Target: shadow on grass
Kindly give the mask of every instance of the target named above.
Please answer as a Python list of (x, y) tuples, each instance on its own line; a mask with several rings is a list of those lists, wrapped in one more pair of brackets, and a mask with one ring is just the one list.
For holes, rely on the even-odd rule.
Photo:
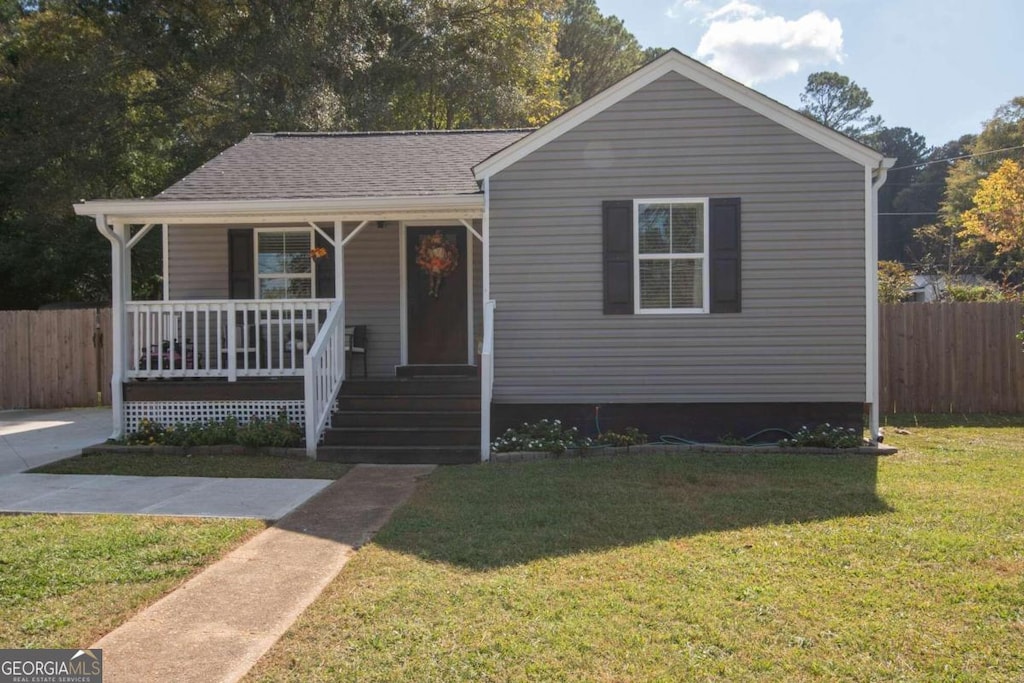
[(873, 456), (715, 455), (649, 456), (542, 461), (532, 463), (441, 468), (424, 481), (408, 504), (397, 511), (391, 521), (374, 539), (379, 546), (428, 559), (479, 570), (520, 564), (543, 558), (629, 546), (662, 539), (757, 526), (797, 523), (890, 512), (891, 508), (876, 494), (877, 458)]

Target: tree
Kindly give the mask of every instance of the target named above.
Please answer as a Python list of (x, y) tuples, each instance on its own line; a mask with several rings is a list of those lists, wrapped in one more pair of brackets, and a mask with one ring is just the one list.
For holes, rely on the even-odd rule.
[(809, 75), (804, 91), (799, 97), (804, 106), (801, 113), (831, 128), (856, 139), (863, 140), (880, 128), (882, 121), (880, 117), (867, 114), (874, 102), (866, 90), (847, 77), (835, 72), (817, 72)]
[(978, 189), (973, 198), (973, 206), (962, 214), (960, 222), (963, 228), (959, 235), (968, 239), (979, 239), (993, 244), (997, 255), (1015, 256), (1016, 271), (1024, 270), (1024, 167), (1012, 160), (1004, 160), (992, 174), (980, 180)]
[[(879, 228), (879, 258), (885, 260), (909, 261), (913, 230), (926, 221), (924, 217), (917, 215), (899, 215), (920, 212), (903, 209), (897, 205), (897, 199), (902, 191), (911, 186), (923, 169), (919, 166), (924, 160), (927, 149), (925, 137), (906, 127), (885, 127), (867, 137), (865, 142), (887, 157), (895, 159), (895, 170), (890, 171), (884, 185), (880, 188), (878, 196)], [(932, 211), (937, 209), (937, 204)]]
[(914, 284), (914, 276), (902, 263), (883, 260), (878, 263), (878, 299), (880, 303), (900, 303), (906, 299), (909, 290)]
[(639, 67), (647, 60), (645, 52), (636, 39), (625, 27), (621, 19), (614, 16), (602, 16), (594, 0), (567, 0), (560, 16), (557, 50), (568, 71), (562, 91), (563, 106), (572, 107), (589, 98), (613, 84)]
[[(559, 0), (309, 0), (301, 3), (284, 0), (54, 0), (43, 2), (0, 0), (0, 308), (32, 307), (59, 300), (104, 301), (109, 295), (109, 247), (88, 220), (75, 218), (70, 205), (81, 198), (150, 196), (252, 131), (538, 126), (562, 111), (560, 91), (565, 74), (557, 50)], [(139, 294), (159, 271), (159, 238), (140, 242), (132, 258)]]
[(1024, 165), (1024, 97), (1018, 97), (997, 109), (992, 119), (986, 122), (980, 134), (972, 138), (964, 138), (963, 152), (967, 157), (952, 162), (949, 168), (937, 225), (929, 227), (930, 235), (921, 235), (935, 245), (945, 240), (949, 261), (959, 272), (972, 272), (1009, 285), (1019, 284), (1024, 276), (1017, 256), (1010, 252), (997, 251), (995, 242), (965, 234), (963, 221), (975, 204), (975, 198), (982, 180), (995, 172), (1004, 160), (1010, 159)]

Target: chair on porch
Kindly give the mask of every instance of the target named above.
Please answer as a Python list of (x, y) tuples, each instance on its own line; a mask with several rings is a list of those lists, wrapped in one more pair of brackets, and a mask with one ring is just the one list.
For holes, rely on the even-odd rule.
[(354, 355), (362, 355), (363, 379), (367, 377), (367, 325), (346, 326), (345, 334), (346, 367), (352, 367), (352, 359)]

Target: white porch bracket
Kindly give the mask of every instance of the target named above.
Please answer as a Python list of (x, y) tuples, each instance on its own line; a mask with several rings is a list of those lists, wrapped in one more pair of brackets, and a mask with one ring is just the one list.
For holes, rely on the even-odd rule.
[(127, 242), (126, 248), (130, 250), (154, 228), (156, 224), (154, 223), (147, 223)]
[(472, 223), (464, 219), (459, 219), (460, 221), (475, 238), (482, 243), (483, 242), (483, 238), (480, 233), (473, 228)]
[(324, 230), (316, 223), (312, 221), (307, 221), (307, 223), (329, 243), (332, 247), (336, 247), (335, 239)]
[(346, 245), (368, 225), (372, 221), (368, 220), (363, 220), (349, 235), (343, 238), (341, 242), (342, 246)]

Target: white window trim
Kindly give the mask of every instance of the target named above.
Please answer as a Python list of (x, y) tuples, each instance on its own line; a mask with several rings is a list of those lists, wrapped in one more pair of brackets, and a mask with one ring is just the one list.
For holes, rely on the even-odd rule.
[[(709, 198), (705, 197), (695, 198), (642, 198), (633, 200), (633, 265), (634, 313), (641, 315), (677, 315), (710, 314), (709, 253)], [(639, 254), (639, 207), (643, 204), (701, 204), (703, 208), (703, 239), (704, 251), (700, 253), (645, 255)], [(642, 308), (640, 286), (640, 260), (664, 260), (685, 259), (692, 260), (702, 258), (702, 296), (703, 306), (699, 308)]]
[(264, 233), (280, 233), (284, 232), (305, 233), (309, 235), (312, 247), (316, 246), (315, 236), (311, 227), (263, 227), (254, 229), (253, 249), (254, 253), (254, 280), (255, 296), (256, 300), (262, 300), (260, 284), (260, 279), (271, 279), (284, 277), (296, 279), (310, 279), (310, 298), (316, 298), (316, 259), (310, 257), (311, 265), (311, 270), (309, 274), (273, 274), (261, 275), (259, 271), (259, 234)]

